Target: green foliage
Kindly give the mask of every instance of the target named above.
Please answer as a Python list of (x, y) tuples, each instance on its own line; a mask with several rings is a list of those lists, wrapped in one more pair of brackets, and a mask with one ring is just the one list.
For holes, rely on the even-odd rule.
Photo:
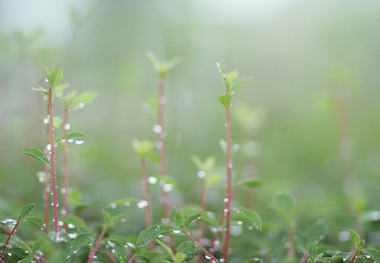
[(236, 213), (233, 214), (232, 219), (233, 219), (239, 222), (242, 222), (242, 224), (249, 227), (250, 226), (251, 226), (261, 231), (262, 229), (262, 222), (260, 216), (254, 211), (250, 209), (242, 207), (240, 207), (236, 209)]
[(46, 157), (43, 152), (38, 149), (32, 148), (24, 148), (22, 149), (24, 153), (25, 154), (31, 156), (39, 160), (45, 164), (46, 165), (51, 166), (50, 160), (46, 158)]
[(51, 88), (55, 88), (59, 85), (62, 80), (63, 76), (63, 72), (61, 68), (56, 68), (51, 71), (50, 72), (46, 66), (44, 69), (45, 70), (45, 74), (47, 82)]
[(34, 210), (35, 206), (35, 205), (33, 202), (32, 204), (24, 205), (26, 206), (22, 207), (19, 213), (18, 218), (19, 221), (23, 220), (28, 214)]
[(92, 140), (93, 138), (85, 134), (77, 132), (73, 132), (61, 136), (55, 139), (56, 142), (63, 142), (67, 141), (70, 142), (74, 142), (77, 144), (81, 144), (83, 141), (88, 140)]
[(164, 79), (168, 73), (172, 70), (172, 68), (181, 62), (182, 60), (181, 58), (177, 57), (171, 60), (167, 61), (158, 61), (154, 54), (148, 51), (147, 56), (150, 62), (155, 70), (157, 74), (160, 79)]

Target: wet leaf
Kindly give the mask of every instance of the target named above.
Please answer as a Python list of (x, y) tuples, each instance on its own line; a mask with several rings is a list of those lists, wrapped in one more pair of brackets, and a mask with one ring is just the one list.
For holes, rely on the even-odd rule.
[(113, 250), (118, 261), (121, 262), (125, 262), (127, 254), (125, 246), (118, 242), (116, 242), (113, 248)]
[(159, 237), (159, 236), (167, 234), (168, 232), (172, 232), (174, 230), (178, 230), (178, 227), (165, 225), (154, 225), (144, 230), (138, 235), (136, 245), (139, 246), (144, 246), (148, 244), (151, 241)]
[(74, 99), (77, 95), (77, 91), (76, 90), (72, 90), (74, 91), (70, 91), (63, 99), (63, 102), (66, 108), (67, 106), (68, 108), (69, 103), (70, 105)]
[(95, 235), (92, 233), (84, 233), (80, 234), (71, 242), (70, 251), (71, 254), (78, 250), (79, 249), (86, 246), (92, 246), (95, 240)]
[(84, 92), (75, 97), (70, 104), (68, 108), (68, 111), (71, 112), (71, 111), (80, 109), (87, 105), (93, 101), (97, 94), (93, 92)]
[(318, 252), (317, 248), (314, 243), (311, 243), (311, 244), (308, 249), (308, 253), (310, 258), (313, 263), (314, 261), (314, 259), (318, 256)]
[(250, 209), (242, 207), (240, 207), (236, 209), (236, 213), (233, 214), (232, 217), (233, 220), (240, 221), (246, 226), (251, 226), (261, 231), (262, 229), (262, 222), (260, 216), (254, 211)]
[(241, 182), (241, 184), (249, 188), (256, 188), (262, 186), (262, 180), (261, 180), (258, 178), (248, 178), (250, 179), (246, 179)]
[(18, 219), (19, 221), (25, 218), (28, 214), (34, 210), (35, 206), (35, 204), (33, 203), (29, 204), (28, 204), (21, 208), (20, 213), (19, 211)]
[(366, 248), (362, 250), (364, 251), (363, 252), (369, 255), (374, 261), (379, 262), (380, 262), (380, 250), (372, 248)]
[(43, 153), (43, 152), (38, 149), (32, 148), (22, 148), (24, 154), (31, 156), (39, 160), (45, 164), (46, 165), (51, 166), (51, 164), (50, 162)]
[(73, 133), (68, 133), (57, 138), (54, 140), (57, 142), (69, 141), (70, 142), (71, 140), (75, 141), (79, 141), (92, 140), (93, 138), (85, 134), (77, 132), (71, 132)]
[(36, 226), (41, 229), (44, 229), (45, 227), (45, 226), (44, 222), (42, 218), (37, 216), (27, 216), (22, 219), (24, 220), (22, 221), (27, 222)]
[(177, 226), (182, 227), (185, 225), (185, 217), (181, 210), (175, 209), (173, 209), (170, 215), (170, 221), (177, 225)]
[(66, 215), (68, 216), (61, 217), (60, 220), (61, 221), (66, 224), (70, 224), (74, 226), (79, 229), (85, 230), (89, 229), (88, 228), (84, 220), (79, 217), (72, 215)]
[(186, 258), (190, 258), (194, 256), (196, 252), (196, 245), (191, 241), (186, 241), (182, 243), (177, 247), (177, 251), (182, 253), (187, 256), (186, 257)]
[(49, 84), (51, 88), (54, 88), (59, 85), (63, 77), (63, 73), (62, 69), (57, 67), (58, 68), (53, 69), (52, 72), (48, 72), (50, 71), (45, 67), (45, 74)]

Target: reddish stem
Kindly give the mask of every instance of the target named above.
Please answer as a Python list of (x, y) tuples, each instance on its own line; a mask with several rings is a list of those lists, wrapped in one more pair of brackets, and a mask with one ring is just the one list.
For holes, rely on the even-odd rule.
[(289, 243), (287, 253), (287, 257), (290, 258), (295, 258), (295, 249), (294, 230), (292, 226), (289, 226), (287, 230), (287, 238)]
[[(69, 149), (68, 148), (68, 143), (66, 140), (64, 143), (63, 168), (63, 208), (61, 211), (62, 215), (67, 215), (68, 211), (68, 197), (69, 183), (68, 162)], [(63, 135), (67, 134), (68, 130), (67, 128), (68, 122), (68, 110), (67, 106), (65, 106), (63, 112)]]
[[(49, 211), (50, 203), (49, 205), (50, 197), (50, 175), (49, 166), (45, 164), (45, 176), (44, 191), (43, 195), (44, 203), (44, 214), (45, 232), (49, 234), (50, 229), (49, 218)], [(49, 134), (50, 128), (48, 124), (46, 126), (46, 133), (45, 131), (46, 137), (45, 139), (46, 145), (49, 144), (50, 135)], [(50, 155), (49, 151), (45, 148), (45, 153), (46, 157), (50, 160)], [(47, 104), (47, 108), (46, 115), (49, 116), (50, 109), (49, 108), (49, 104)]]
[(20, 223), (20, 222), (18, 219), (17, 221), (10, 233), (9, 233), (6, 241), (3, 247), (0, 255), (0, 259), (3, 259), (6, 250), (10, 241), (10, 239), (14, 234), (17, 228)]
[(228, 106), (226, 109), (226, 177), (227, 183), (226, 181), (227, 186), (226, 193), (226, 204), (224, 212), (225, 216), (225, 221), (226, 221), (224, 238), (223, 249), (222, 254), (223, 252), (223, 259), (226, 263), (228, 259), (229, 248), (230, 230), (231, 214), (232, 192), (232, 169), (231, 146), (231, 110)]
[(48, 105), (49, 112), (48, 116), (49, 120), (49, 137), (50, 147), (51, 167), (51, 171), (52, 193), (52, 198), (53, 214), (54, 232), (57, 233), (59, 232), (58, 217), (58, 207), (59, 205), (57, 195), (57, 189), (56, 168), (55, 146), (54, 135), (53, 110), (53, 100), (52, 87), (49, 88), (48, 103), (49, 107)]
[[(166, 176), (167, 174), (166, 160), (165, 151), (165, 145), (164, 141), (165, 141), (164, 118), (164, 105), (166, 100), (165, 95), (165, 84), (163, 79), (160, 79), (158, 85), (158, 105), (157, 120), (157, 124), (160, 128), (158, 135), (158, 145), (160, 164), (160, 174)], [(170, 207), (168, 194), (165, 190), (163, 184), (161, 187), (161, 196), (162, 200), (165, 223), (168, 223), (170, 211)]]
[(137, 253), (135, 252), (130, 259), (129, 259), (127, 263), (132, 263), (135, 258), (137, 257)]
[(196, 240), (186, 229), (182, 229), (183, 233), (192, 241), (193, 241), (198, 248), (206, 255), (208, 256), (211, 261), (216, 263), (220, 263), (212, 254), (203, 247), (201, 243)]
[(88, 259), (87, 263), (91, 263), (91, 262), (94, 258), (97, 251), (101, 244), (103, 238), (107, 230), (107, 226), (103, 226), (103, 227), (99, 236), (96, 242), (94, 247), (90, 253)]
[[(146, 162), (145, 158), (141, 158), (142, 176), (143, 191), (144, 199), (147, 203), (146, 207), (144, 209), (145, 218), (145, 222), (146, 228), (150, 227), (152, 224), (151, 205), (151, 201), (149, 191), (149, 187), (147, 171)], [(152, 241), (150, 244), (151, 249), (153, 250), (154, 248), (154, 244)]]
[(309, 257), (308, 251), (305, 251), (302, 257), (303, 258), (301, 258), (299, 263), (305, 263)]

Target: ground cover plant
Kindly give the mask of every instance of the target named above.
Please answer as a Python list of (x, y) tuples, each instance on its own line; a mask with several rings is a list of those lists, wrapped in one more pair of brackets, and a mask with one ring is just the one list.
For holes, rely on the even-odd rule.
[[(221, 76), (223, 92), (215, 101), (221, 104), (221, 114), (225, 114), (225, 122), (219, 125), (225, 129), (225, 138), (220, 140), (221, 149), (225, 154), (224, 171), (215, 170), (216, 158), (211, 156), (203, 159), (193, 154), (191, 158), (198, 171), (197, 176), (201, 182), (198, 204), (185, 204), (179, 207), (171, 203), (171, 192), (177, 187), (177, 183), (166, 167), (166, 139), (164, 106), (166, 102), (165, 89), (165, 79), (181, 60), (177, 58), (169, 61), (160, 61), (150, 52), (148, 57), (158, 77), (157, 95), (150, 103), (156, 118), (154, 132), (159, 136), (156, 142), (142, 138), (134, 139), (129, 146), (136, 152), (136, 161), (141, 163), (141, 189), (143, 199), (126, 195), (124, 199), (110, 200), (108, 206), (101, 208), (102, 218), (94, 224), (81, 217), (78, 212), (83, 208), (76, 200), (80, 197), (80, 191), (69, 184), (69, 143), (81, 145), (85, 141), (94, 142), (93, 138), (82, 132), (70, 132), (69, 114), (92, 102), (96, 95), (90, 91), (78, 95), (76, 91), (69, 91), (69, 85), (62, 83), (63, 73), (61, 68), (45, 69), (45, 84), (32, 90), (41, 93), (46, 103), (45, 130), (45, 144), (42, 150), (35, 148), (22, 148), (24, 153), (39, 160), (45, 171), (38, 172), (38, 179), (43, 185), (43, 204), (33, 203), (21, 207), (18, 214), (11, 218), (2, 218), (0, 236), (0, 262), (173, 262), (177, 263), (184, 262), (311, 262), (380, 262), (379, 242), (370, 235), (374, 232), (370, 223), (378, 221), (376, 211), (364, 212), (355, 191), (355, 184), (351, 184), (349, 189), (344, 188), (347, 183), (356, 180), (352, 173), (342, 179), (342, 186), (347, 205), (347, 215), (353, 218), (352, 227), (343, 233), (325, 234), (323, 219), (301, 228), (297, 224), (299, 209), (292, 196), (286, 193), (276, 193), (269, 202), (272, 213), (263, 217), (259, 212), (246, 207), (233, 198), (238, 194), (255, 191), (259, 187), (265, 187), (259, 179), (254, 177), (244, 178), (239, 168), (233, 167), (233, 160), (239, 156), (239, 146), (232, 141), (233, 103), (241, 86), (246, 85), (250, 78), (239, 78), (238, 70), (226, 71), (218, 62), (216, 68)], [(219, 201), (221, 210), (209, 209), (208, 193), (218, 184), (225, 197)], [(341, 124), (342, 144), (347, 136), (342, 109), (343, 102), (339, 101), (336, 122)], [(63, 151), (63, 165), (62, 180), (57, 180), (57, 153), (59, 149)], [(55, 101), (61, 103), (63, 117), (55, 116)], [(349, 162), (345, 156), (341, 156), (342, 170), (346, 170)], [(337, 234), (346, 235), (349, 242), (336, 241)], [(43, 215), (34, 212), (35, 206), (44, 206)], [(157, 168), (156, 173), (149, 174), (147, 165)], [(130, 222), (144, 221), (144, 226), (130, 224)], [(62, 135), (57, 136), (57, 130), (62, 126)], [(272, 218), (282, 219), (277, 224)]]

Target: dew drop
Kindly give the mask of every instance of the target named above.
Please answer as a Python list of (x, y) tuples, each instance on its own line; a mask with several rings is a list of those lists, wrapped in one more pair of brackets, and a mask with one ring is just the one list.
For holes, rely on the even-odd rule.
[(162, 132), (162, 127), (160, 125), (156, 124), (157, 125), (154, 125), (153, 129), (154, 133), (158, 133)]
[(12, 225), (12, 226), (16, 225), (17, 221), (18, 220), (12, 219), (6, 219), (2, 221), (1, 220), (1, 224), (8, 225)]
[(46, 147), (47, 150), (50, 151), (51, 151), (51, 147), (52, 149), (51, 144), (47, 144)]
[(158, 181), (159, 180), (155, 177), (149, 177), (148, 180), (149, 183), (152, 184), (156, 184)]
[(137, 207), (143, 209), (141, 208), (145, 208), (148, 204), (149, 203), (145, 200), (143, 200), (137, 203)]
[(67, 192), (66, 188), (61, 188), (61, 193), (63, 194), (67, 193)]
[(163, 147), (163, 142), (159, 141), (156, 142), (156, 146), (158, 149), (162, 149)]
[(84, 141), (82, 140), (77, 140), (76, 139), (75, 144), (80, 145), (84, 143)]
[(79, 102), (78, 108), (81, 109), (85, 106), (83, 102), (81, 102), (80, 104)]
[(48, 122), (48, 118), (44, 118), (43, 121), (44, 124), (48, 124), (49, 120)]
[(64, 126), (65, 131), (66, 130), (70, 130), (71, 126), (70, 124), (66, 123)]
[(173, 190), (173, 185), (171, 184), (164, 184), (162, 188), (164, 190), (162, 191), (169, 192)]
[(68, 139), (69, 144), (70, 143), (74, 142), (74, 139)]
[(110, 207), (114, 209), (116, 208), (116, 204), (115, 203), (111, 203)]
[(160, 104), (165, 104), (166, 102), (166, 97), (162, 96), (161, 97), (160, 96), (158, 100)]
[(126, 207), (130, 206), (130, 202), (126, 201), (125, 203), (124, 201), (124, 206), (128, 206)]
[[(171, 221), (167, 218), (162, 218), (161, 221), (163, 224), (169, 224), (170, 222)], [(158, 228), (157, 230), (159, 230)]]
[(45, 78), (45, 82), (48, 83), (49, 82), (48, 78)]
[(237, 221), (237, 223), (239, 226), (243, 225), (243, 222), (241, 221)]
[(173, 230), (173, 233), (176, 234), (180, 234), (182, 232), (179, 230)]
[(76, 226), (70, 223), (68, 224), (68, 228), (72, 229), (76, 228), (74, 227)]
[(224, 201), (226, 204), (228, 202), (228, 198), (225, 198)]
[(204, 171), (199, 171), (197, 174), (198, 177), (202, 179), (203, 178), (206, 176), (206, 172)]

